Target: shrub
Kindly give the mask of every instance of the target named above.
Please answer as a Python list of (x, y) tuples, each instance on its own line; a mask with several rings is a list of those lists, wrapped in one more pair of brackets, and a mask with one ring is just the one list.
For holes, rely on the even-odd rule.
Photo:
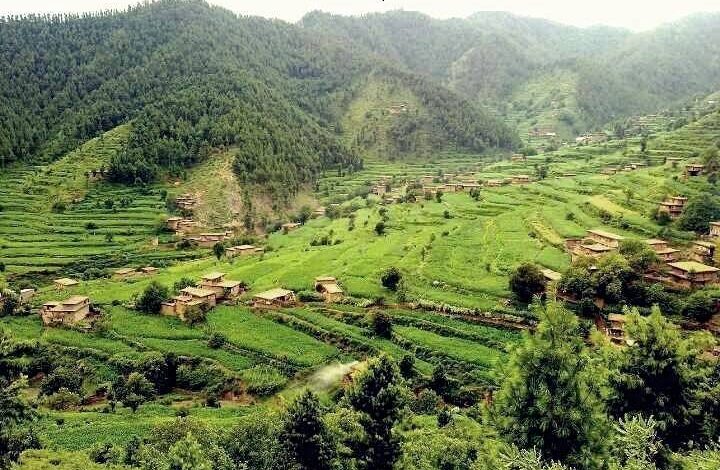
[(66, 211), (67, 207), (64, 201), (55, 201), (52, 205), (50, 210), (54, 213), (62, 213)]
[(422, 389), (412, 405), (412, 409), (415, 413), (422, 414), (435, 414), (441, 402), (440, 398), (436, 392), (430, 389)]
[(377, 235), (380, 236), (384, 235), (384, 234), (386, 230), (386, 226), (384, 222), (382, 220), (375, 225), (375, 229), (374, 229)]
[(228, 341), (227, 337), (221, 333), (217, 332), (210, 333), (208, 340), (208, 345), (210, 348), (217, 349), (222, 348)]
[(87, 222), (85, 225), (85, 229), (88, 230), (94, 230), (98, 229), (98, 225), (94, 222)]
[(720, 301), (720, 297), (716, 293), (705, 291), (697, 291), (690, 295), (686, 300), (681, 312), (683, 316), (699, 322), (707, 322), (718, 310), (718, 302)]
[(63, 387), (61, 388), (55, 393), (45, 399), (45, 404), (50, 408), (54, 410), (67, 410), (77, 408), (81, 402), (81, 397), (77, 394)]
[(396, 291), (399, 284), (402, 279), (402, 274), (398, 268), (394, 267), (389, 267), (381, 276), (381, 284), (386, 288), (393, 291)]
[(298, 292), (298, 299), (302, 302), (322, 302), (324, 299), (322, 295), (317, 292), (305, 290)]
[(524, 263), (517, 268), (511, 275), (509, 281), (509, 289), (513, 292), (520, 302), (529, 303), (535, 295), (541, 294), (545, 290), (546, 282), (544, 276), (537, 266), (529, 263)]
[(382, 311), (378, 311), (373, 314), (371, 320), (373, 331), (377, 336), (385, 338), (390, 338), (392, 335), (392, 318), (386, 313)]
[(153, 280), (146, 288), (140, 297), (136, 300), (136, 307), (139, 311), (150, 314), (158, 314), (161, 308), (161, 304), (169, 298), (169, 292), (168, 288)]

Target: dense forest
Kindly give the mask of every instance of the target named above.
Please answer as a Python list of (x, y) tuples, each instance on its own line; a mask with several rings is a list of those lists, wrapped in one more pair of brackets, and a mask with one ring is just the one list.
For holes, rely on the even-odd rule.
[(466, 19), (436, 20), (419, 13), (396, 11), (359, 17), (344, 17), (317, 12), (309, 13), (300, 23), (307, 29), (334, 35), (354, 44), (358, 50), (368, 50), (392, 60), (414, 72), (427, 76), (480, 103), (493, 106), (502, 113), (506, 112), (505, 102), (540, 74), (570, 72), (576, 79), (575, 92), (583, 120), (595, 126), (636, 113), (652, 112), (684, 101), (696, 94), (706, 94), (720, 86), (719, 71), (720, 15), (691, 17), (646, 33), (636, 34), (620, 29), (599, 26), (584, 29), (502, 12), (480, 12)]
[(110, 163), (111, 179), (128, 183), (151, 181), (164, 171), (178, 172), (202, 159), (213, 147), (239, 147), (235, 168), (243, 181), (293, 189), (314, 179), (322, 168), (359, 168), (360, 158), (341, 143), (338, 122), (353, 95), (354, 87), (371, 72), (399, 81), (411, 89), (427, 110), (439, 147), (450, 144), (461, 150), (479, 152), (488, 147), (512, 147), (515, 137), (505, 126), (446, 89), (369, 54), (356, 54), (340, 42), (283, 22), (236, 15), (203, 2), (169, 0), (131, 8), (126, 11), (84, 15), (36, 16), (1, 19), (0, 36), (2, 62), (11, 65), (0, 70), (0, 152), (6, 161), (37, 161), (54, 159), (94, 136), (125, 122), (134, 122), (126, 150)]

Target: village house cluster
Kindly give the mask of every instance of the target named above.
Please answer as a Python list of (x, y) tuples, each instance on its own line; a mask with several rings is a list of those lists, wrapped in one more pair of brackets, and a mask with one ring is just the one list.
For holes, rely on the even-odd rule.
[(164, 315), (169, 316), (175, 316), (185, 321), (187, 315), (190, 310), (195, 309), (206, 311), (215, 307), (218, 302), (233, 300), (240, 296), (247, 288), (246, 284), (241, 281), (231, 280), (225, 279), (225, 273), (215, 272), (203, 275), (197, 287), (190, 286), (182, 289), (178, 295), (165, 302), (162, 303), (160, 312)]

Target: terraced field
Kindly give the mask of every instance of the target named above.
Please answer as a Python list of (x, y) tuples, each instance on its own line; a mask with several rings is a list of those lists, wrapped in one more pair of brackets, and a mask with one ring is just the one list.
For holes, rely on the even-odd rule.
[(32, 167), (12, 167), (0, 172), (0, 262), (4, 263), (9, 274), (23, 275), (32, 280), (57, 274), (80, 275), (88, 266), (109, 267), (124, 265), (128, 263), (161, 265), (169, 261), (193, 257), (193, 253), (171, 251), (160, 249), (152, 243), (158, 235), (158, 228), (166, 216), (165, 203), (160, 187), (144, 188), (132, 188), (95, 181), (86, 176), (87, 172), (103, 168), (113, 153), (118, 152), (127, 134), (127, 127), (121, 126), (88, 143), (52, 164)]

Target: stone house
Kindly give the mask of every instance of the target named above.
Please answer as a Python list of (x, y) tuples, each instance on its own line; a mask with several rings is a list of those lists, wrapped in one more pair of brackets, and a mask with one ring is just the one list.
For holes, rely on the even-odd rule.
[(314, 289), (324, 297), (327, 302), (334, 302), (342, 298), (344, 293), (341, 287), (339, 286), (336, 278), (327, 276), (328, 277), (319, 277), (315, 278)]
[(669, 263), (670, 271), (669, 273), (673, 282), (678, 285), (688, 288), (697, 288), (717, 283), (718, 277), (718, 272), (720, 269), (694, 261), (677, 262)]
[(73, 279), (67, 278), (61, 278), (53, 281), (54, 285), (57, 290), (61, 290), (79, 285), (79, 281)]
[(624, 240), (624, 237), (613, 233), (598, 229), (587, 230), (587, 238), (599, 244), (601, 244), (611, 248), (618, 248), (622, 240)]
[(277, 288), (262, 292), (253, 296), (253, 306), (257, 308), (263, 308), (286, 307), (294, 305), (296, 302), (296, 297), (293, 291), (281, 288)]
[(299, 223), (291, 222), (293, 223), (288, 223), (282, 224), (281, 228), (283, 232), (283, 233), (287, 234), (289, 232), (297, 229), (302, 225)]
[(90, 303), (90, 299), (85, 296), (73, 296), (63, 301), (54, 301), (46, 302), (41, 308), (39, 313), (45, 326), (76, 325), (86, 319), (91, 314)]
[(227, 300), (236, 298), (244, 292), (245, 285), (242, 281), (228, 280), (225, 279), (225, 273), (215, 272), (202, 276), (199, 286), (203, 289), (214, 292), (216, 300)]

